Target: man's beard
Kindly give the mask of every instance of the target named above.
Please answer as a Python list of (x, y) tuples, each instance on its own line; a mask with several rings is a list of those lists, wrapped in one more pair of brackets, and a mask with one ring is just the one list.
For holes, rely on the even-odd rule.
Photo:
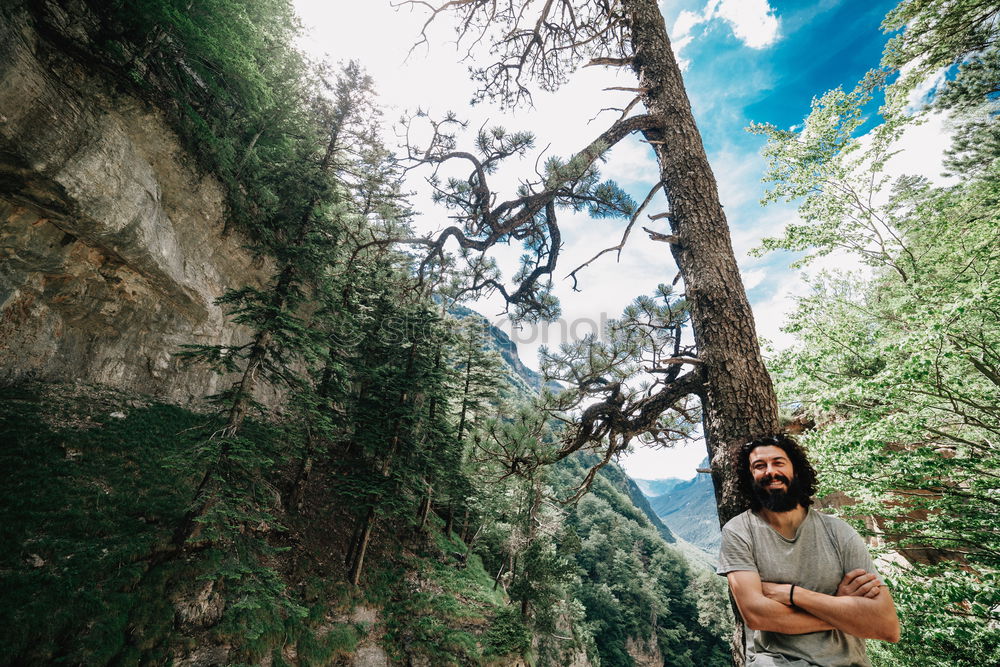
[[(791, 480), (780, 474), (765, 476), (753, 482), (753, 493), (760, 502), (763, 508), (775, 512), (786, 512), (795, 509), (800, 503), (800, 491), (798, 478), (794, 476)], [(786, 488), (782, 489), (769, 489), (765, 486), (775, 480), (782, 481)]]

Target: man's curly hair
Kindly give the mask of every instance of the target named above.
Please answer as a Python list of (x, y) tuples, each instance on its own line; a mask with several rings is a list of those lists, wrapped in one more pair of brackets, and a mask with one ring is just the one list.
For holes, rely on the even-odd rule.
[(738, 471), (738, 489), (754, 511), (759, 511), (762, 507), (761, 501), (753, 491), (753, 476), (750, 470), (749, 459), (751, 452), (759, 446), (775, 446), (784, 450), (793, 467), (795, 478), (793, 488), (798, 492), (800, 504), (807, 509), (813, 502), (812, 497), (815, 493), (817, 484), (815, 471), (809, 462), (804, 449), (788, 435), (781, 434), (754, 440), (743, 445), (740, 450), (737, 463)]

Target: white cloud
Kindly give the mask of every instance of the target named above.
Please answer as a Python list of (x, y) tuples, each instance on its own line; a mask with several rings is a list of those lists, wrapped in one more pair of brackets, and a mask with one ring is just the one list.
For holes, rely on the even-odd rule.
[(671, 39), (680, 64), (684, 70), (689, 61), (680, 56), (681, 51), (693, 40), (695, 28), (716, 19), (724, 21), (729, 27), (736, 38), (749, 48), (762, 49), (773, 44), (778, 40), (780, 31), (780, 20), (767, 0), (709, 0), (702, 12), (698, 13), (685, 10), (678, 15), (671, 30)]
[(651, 186), (657, 179), (657, 167), (649, 144), (643, 142), (637, 137), (633, 135), (623, 140), (612, 148), (609, 152), (607, 162), (600, 166), (600, 170), (603, 177), (612, 179), (621, 184), (641, 183)]
[(923, 176), (936, 185), (950, 185), (958, 180), (956, 176), (946, 177), (942, 175), (945, 152), (952, 142), (952, 130), (949, 126), (950, 120), (946, 113), (937, 112), (924, 115), (921, 122), (909, 125), (892, 148), (898, 152), (889, 159), (884, 168), (884, 172), (894, 178), (904, 174)]
[(678, 16), (674, 23), (671, 33), (678, 35), (688, 35), (695, 26), (705, 21), (702, 15), (684, 9)]
[(748, 291), (756, 287), (762, 283), (767, 276), (767, 270), (760, 268), (756, 269), (741, 271), (741, 276), (744, 288)]
[(797, 303), (796, 299), (808, 293), (808, 285), (802, 274), (798, 272), (775, 272), (779, 282), (777, 289), (772, 297), (764, 301), (752, 304), (757, 335), (768, 341), (773, 349), (780, 350), (790, 347), (796, 341), (795, 336), (781, 330)]
[(721, 18), (729, 24), (735, 36), (747, 46), (756, 49), (762, 49), (776, 42), (778, 38), (780, 22), (767, 0), (718, 0), (715, 16)]
[[(911, 114), (918, 113), (926, 107), (937, 90), (946, 81), (948, 68), (942, 67), (926, 76), (923, 80), (919, 81), (908, 93), (906, 111)], [(913, 72), (923, 65), (921, 58), (902, 65), (900, 69), (900, 80), (913, 76)]]

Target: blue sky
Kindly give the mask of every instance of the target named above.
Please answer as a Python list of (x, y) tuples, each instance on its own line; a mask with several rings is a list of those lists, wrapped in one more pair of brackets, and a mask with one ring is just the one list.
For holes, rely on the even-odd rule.
[[(727, 121), (735, 116), (745, 126), (748, 120), (765, 121), (785, 127), (798, 122), (808, 111), (811, 98), (839, 85), (852, 86), (868, 69), (877, 66), (886, 37), (879, 28), (882, 17), (896, 2), (868, 2), (853, 0), (828, 0), (824, 2), (783, 2), (771, 0), (770, 6), (779, 23), (774, 42), (754, 49), (737, 38), (724, 20), (716, 19), (695, 29), (701, 34), (682, 50), (682, 57), (690, 63), (684, 76), (710, 150), (716, 141), (737, 138), (740, 130)], [(676, 23), (676, 15), (705, 3), (665, 3), (668, 26)], [(724, 123), (714, 122), (713, 118), (725, 119)]]
[[(887, 37), (880, 30), (881, 19), (896, 3), (883, 0), (680, 0), (660, 3), (673, 44), (685, 68), (685, 83), (717, 178), (732, 232), (734, 247), (754, 309), (759, 333), (780, 347), (792, 341), (779, 329), (796, 296), (806, 290), (800, 274), (788, 266), (794, 258), (783, 252), (757, 258), (746, 253), (765, 236), (778, 234), (796, 215), (794, 205), (759, 206), (765, 187), (760, 181), (765, 166), (759, 152), (764, 140), (745, 131), (750, 121), (767, 122), (786, 128), (802, 121), (813, 97), (839, 85), (851, 88), (867, 70), (877, 66)], [(358, 58), (373, 76), (389, 120), (418, 106), (437, 114), (454, 109), (474, 127), (501, 123), (509, 129), (531, 128), (549, 154), (566, 156), (586, 145), (597, 132), (613, 120), (613, 115), (593, 117), (602, 106), (624, 106), (631, 94), (600, 91), (605, 87), (634, 85), (628, 74), (594, 67), (582, 69), (556, 94), (536, 94), (535, 107), (510, 114), (485, 104), (469, 108), (473, 87), (453, 42), (454, 32), (445, 21), (430, 26), (427, 46), (408, 54), (427, 15), (419, 11), (394, 11), (387, 0), (352, 1), (347, 11), (346, 0), (295, 0), (296, 7), (311, 33), (302, 46), (318, 57), (325, 53), (330, 61)], [(512, 334), (526, 363), (537, 368), (535, 354), (542, 343), (553, 347), (570, 335), (582, 335), (597, 327), (603, 319), (616, 317), (634, 296), (651, 293), (659, 282), (669, 282), (676, 273), (664, 244), (651, 242), (637, 227), (618, 264), (607, 255), (581, 274), (582, 292), (573, 292), (563, 275), (602, 249), (616, 243), (625, 224), (566, 215), (561, 222), (565, 242), (554, 290), (563, 303), (563, 321), (552, 326), (511, 330), (497, 298), (470, 304)], [(603, 170), (641, 200), (657, 175), (649, 148), (633, 137), (614, 148)], [(637, 477), (673, 476), (690, 477), (705, 451), (697, 445), (682, 451), (634, 456)], [(413, 205), (424, 214), (414, 222), (421, 231), (433, 231), (451, 223), (443, 212), (431, 205), (418, 177), (409, 184), (417, 193)], [(536, 155), (495, 175), (495, 185), (512, 187), (535, 164)], [(499, 248), (496, 258), (512, 274), (520, 248)]]
[[(774, 234), (795, 210), (792, 205), (775, 205), (763, 210), (758, 203), (765, 186), (759, 182), (765, 166), (758, 154), (765, 140), (744, 130), (751, 121), (772, 123), (786, 129), (800, 122), (809, 111), (811, 99), (836, 86), (851, 87), (870, 69), (877, 66), (887, 37), (879, 28), (884, 15), (897, 3), (890, 1), (826, 0), (815, 2), (770, 0), (723, 0), (713, 5), (702, 0), (662, 3), (667, 24), (685, 67), (685, 82), (709, 154), (720, 183), (734, 237), (760, 238), (753, 230), (763, 228)], [(783, 252), (756, 259), (743, 259), (750, 272), (766, 271), (764, 278), (747, 280), (749, 296), (756, 307), (780, 297), (792, 274), (787, 267), (794, 258)], [(713, 17), (685, 30), (683, 14)], [(764, 326), (762, 333), (773, 340), (776, 336), (773, 327)], [(730, 11), (738, 21), (726, 20), (726, 5), (739, 8)]]

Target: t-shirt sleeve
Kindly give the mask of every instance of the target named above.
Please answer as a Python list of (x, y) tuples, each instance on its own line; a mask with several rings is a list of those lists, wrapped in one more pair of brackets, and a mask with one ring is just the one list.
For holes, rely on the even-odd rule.
[[(759, 572), (754, 559), (753, 549), (748, 536), (740, 533), (730, 522), (723, 526), (719, 562), (716, 573), (722, 575), (735, 571), (748, 571)], [(732, 521), (740, 521), (740, 516)]]
[(844, 573), (857, 569), (862, 569), (867, 572), (879, 574), (879, 580), (883, 579), (877, 571), (869, 550), (863, 539), (853, 527), (838, 518), (835, 522), (841, 549), (841, 555), (843, 562)]

